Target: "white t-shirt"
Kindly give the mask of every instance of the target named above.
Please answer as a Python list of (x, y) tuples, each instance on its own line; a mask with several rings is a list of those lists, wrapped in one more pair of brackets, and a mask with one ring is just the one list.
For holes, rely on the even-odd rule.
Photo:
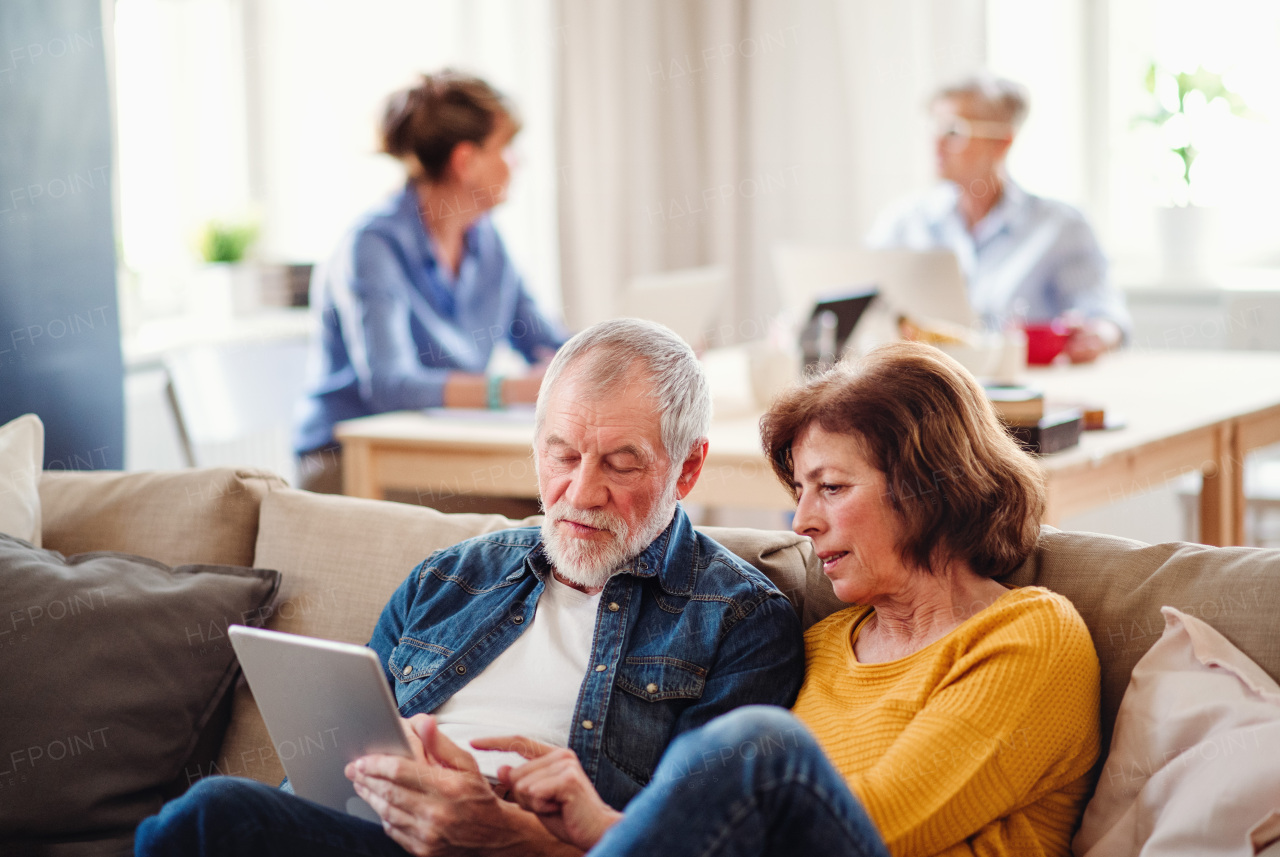
[(482, 753), (471, 748), (470, 739), (518, 734), (558, 747), (567, 747), (570, 727), (583, 679), (589, 668), (600, 593), (590, 596), (559, 581), (549, 574), (532, 621), (520, 637), (485, 669), (434, 712), (445, 736), (477, 755), (482, 771), (492, 775), (500, 764), (518, 765), (524, 760), (514, 754)]

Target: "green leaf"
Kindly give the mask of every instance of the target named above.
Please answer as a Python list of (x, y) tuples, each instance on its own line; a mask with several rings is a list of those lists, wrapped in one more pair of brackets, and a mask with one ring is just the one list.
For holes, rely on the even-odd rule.
[(230, 263), (242, 261), (248, 248), (257, 237), (258, 230), (256, 225), (251, 223), (231, 224), (214, 220), (207, 223), (201, 233), (199, 243), (200, 253), (204, 260), (211, 263)]
[(1176, 148), (1172, 150), (1182, 159), (1184, 165), (1183, 180), (1189, 188), (1190, 184), (1190, 172), (1192, 164), (1199, 153), (1191, 144), (1185, 146)]

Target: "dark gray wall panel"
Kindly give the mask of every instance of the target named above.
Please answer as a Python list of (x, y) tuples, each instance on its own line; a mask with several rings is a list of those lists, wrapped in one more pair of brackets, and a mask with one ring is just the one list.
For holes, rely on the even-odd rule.
[(111, 163), (111, 125), (100, 0), (1, 0), (0, 5), (0, 423), (29, 410), (38, 414), (46, 425), (46, 467), (66, 469), (122, 468), (123, 464), (123, 374), (117, 313)]

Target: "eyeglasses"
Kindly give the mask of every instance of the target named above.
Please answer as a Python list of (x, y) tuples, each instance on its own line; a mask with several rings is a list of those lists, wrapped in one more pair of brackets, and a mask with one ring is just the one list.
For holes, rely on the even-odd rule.
[(935, 116), (935, 138), (948, 148), (956, 150), (964, 148), (971, 138), (1003, 140), (1011, 138), (1013, 130), (1011, 123), (994, 121), (969, 120), (956, 116)]

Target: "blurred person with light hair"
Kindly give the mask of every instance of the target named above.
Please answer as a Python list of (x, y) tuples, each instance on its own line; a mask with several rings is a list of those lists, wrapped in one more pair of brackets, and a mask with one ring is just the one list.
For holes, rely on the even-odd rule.
[(954, 251), (967, 277), (970, 302), (987, 329), (999, 330), (1011, 324), (1062, 321), (1073, 330), (1065, 350), (1073, 362), (1088, 362), (1123, 343), (1132, 325), (1122, 297), (1108, 281), (1107, 262), (1095, 235), (1081, 212), (1066, 203), (1029, 194), (1007, 174), (1005, 159), (1030, 108), (1025, 87), (1007, 80), (980, 74), (940, 89), (930, 102), (936, 137), (936, 166), (942, 184), (883, 213), (866, 238), (869, 247)]
[[(505, 96), (481, 79), (448, 69), (426, 76), (388, 99), (380, 129), (383, 151), (403, 162), (406, 185), (358, 221), (312, 278), (311, 304), (320, 324), (313, 341), (306, 390), (295, 435), (301, 487), (328, 493), (341, 492), (340, 458), (332, 429), (338, 421), (395, 410), (440, 407), (498, 408), (513, 403), (534, 403), (546, 363), (565, 339), (559, 327), (538, 310), (488, 214), (505, 199), (511, 175), (508, 150), (521, 125), (514, 107)], [(534, 367), (526, 376), (507, 378), (485, 373), (496, 345), (507, 343)]]

